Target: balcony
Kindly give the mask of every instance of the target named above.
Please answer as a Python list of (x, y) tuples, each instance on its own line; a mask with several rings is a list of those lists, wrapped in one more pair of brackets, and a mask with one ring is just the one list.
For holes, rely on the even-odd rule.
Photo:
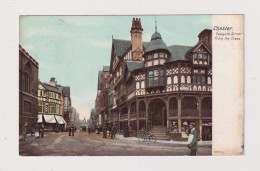
[(146, 114), (146, 112), (144, 111), (139, 111), (139, 118), (145, 118)]
[(181, 116), (184, 117), (198, 117), (199, 115), (199, 111), (196, 109), (182, 109), (181, 112)]
[(202, 109), (201, 114), (202, 117), (212, 117), (212, 109)]
[(137, 118), (137, 113), (131, 113), (130, 116), (131, 119), (136, 118)]
[(169, 117), (178, 117), (178, 109), (170, 109), (169, 112)]
[(128, 119), (128, 114), (123, 114), (121, 115), (120, 116), (120, 120)]

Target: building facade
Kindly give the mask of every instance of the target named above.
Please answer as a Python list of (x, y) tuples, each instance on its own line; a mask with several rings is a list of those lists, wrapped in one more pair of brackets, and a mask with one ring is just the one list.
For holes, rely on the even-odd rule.
[[(187, 138), (188, 126), (190, 122), (194, 122), (199, 133), (199, 138), (203, 140), (211, 140), (212, 134), (212, 42), (212, 31), (207, 29), (201, 31), (198, 37), (198, 43), (193, 46), (185, 46), (179, 45), (167, 46), (164, 42), (160, 33), (155, 28), (155, 32), (151, 37), (150, 42), (142, 42), (142, 33), (143, 30), (140, 19), (133, 18), (131, 32), (131, 40), (126, 40), (112, 39), (112, 47), (108, 82), (111, 88), (107, 90), (109, 96), (105, 95), (106, 89), (101, 86), (99, 98), (103, 94), (103, 98), (107, 98), (109, 103), (105, 103), (105, 101), (96, 100), (96, 105), (100, 110), (97, 109), (97, 115), (101, 115), (106, 122), (106, 114), (111, 113), (110, 121), (117, 122), (118, 129), (122, 131), (125, 124), (130, 125), (134, 132), (143, 128), (156, 132), (160, 132), (159, 139), (174, 139), (179, 140)], [(101, 84), (107, 84), (107, 82), (101, 82)]]
[(37, 98), (38, 82), (38, 73), (39, 65), (37, 61), (32, 57), (29, 54), (20, 44), (19, 46), (19, 128), (20, 128), (19, 132), (21, 135), (21, 126), (25, 123), (23, 122), (28, 122), (29, 127), (30, 129), (29, 130), (37, 124), (38, 102)]
[(49, 130), (55, 130), (58, 124), (58, 126), (60, 130), (64, 130), (66, 127), (67, 123), (64, 119), (64, 91), (62, 86), (58, 85), (54, 78), (51, 78), (49, 83), (44, 83), (40, 81), (39, 80), (38, 89), (38, 123), (43, 123), (45, 124), (45, 128)]

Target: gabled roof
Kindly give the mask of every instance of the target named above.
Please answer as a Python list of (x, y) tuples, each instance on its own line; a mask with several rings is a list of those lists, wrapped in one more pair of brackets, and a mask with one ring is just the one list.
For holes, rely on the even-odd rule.
[(44, 87), (48, 90), (53, 92), (60, 93), (59, 89), (56, 87), (52, 86), (47, 83), (43, 83)]
[[(131, 46), (132, 45), (130, 40), (129, 40), (113, 39), (113, 44), (116, 51), (118, 57), (123, 57), (121, 56), (125, 54), (125, 53)], [(150, 42), (143, 42), (143, 47), (146, 48), (148, 43)]]
[(121, 57), (125, 52), (129, 47), (130, 49), (131, 43), (131, 41), (129, 40), (123, 40), (117, 39), (113, 39), (113, 44), (116, 51), (118, 57)]
[(211, 52), (207, 46), (201, 41), (199, 42), (192, 48), (187, 52), (187, 54), (191, 52), (192, 52), (198, 48), (202, 45), (206, 48), (206, 50), (210, 52), (211, 54)]
[(174, 46), (169, 46), (168, 49), (169, 50), (171, 54), (166, 61), (167, 62), (165, 63), (170, 62), (181, 60), (188, 61), (188, 60), (185, 56), (188, 51), (192, 48), (192, 46), (188, 46), (176, 45), (172, 45)]
[(126, 62), (126, 66), (127, 66), (129, 72), (131, 72), (138, 69), (144, 68), (144, 61), (140, 62)]

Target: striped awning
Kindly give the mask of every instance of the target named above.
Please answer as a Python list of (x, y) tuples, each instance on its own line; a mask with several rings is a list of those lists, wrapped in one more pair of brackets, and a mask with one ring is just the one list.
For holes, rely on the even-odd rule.
[(61, 124), (65, 124), (67, 122), (64, 122), (64, 120), (62, 116), (56, 115), (55, 116), (55, 117), (58, 123)]
[(56, 123), (56, 121), (54, 115), (43, 115), (46, 123)]

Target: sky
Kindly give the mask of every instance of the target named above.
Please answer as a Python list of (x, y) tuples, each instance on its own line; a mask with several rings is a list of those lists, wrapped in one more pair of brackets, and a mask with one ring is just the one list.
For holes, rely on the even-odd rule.
[(43, 82), (49, 82), (51, 77), (55, 77), (58, 84), (65, 86), (70, 86), (72, 106), (78, 111), (82, 120), (85, 116), (87, 120), (90, 115), (90, 110), (95, 107), (95, 101), (97, 90), (98, 70), (102, 70), (103, 66), (109, 66), (110, 62), (111, 49), (112, 45), (112, 35), (114, 39), (122, 39), (131, 40), (130, 31), (133, 17), (137, 18), (141, 18), (141, 22), (143, 27), (143, 41), (149, 42), (153, 33), (155, 32), (155, 19), (157, 22), (157, 30), (161, 35), (163, 40), (167, 46), (176, 45), (181, 45), (194, 46), (198, 41), (198, 34), (204, 29), (212, 29), (212, 19), (211, 15), (191, 15), (153, 16), (148, 16), (20, 16), (19, 30), (20, 40), (20, 44), (32, 57), (38, 61), (39, 65), (39, 79)]

